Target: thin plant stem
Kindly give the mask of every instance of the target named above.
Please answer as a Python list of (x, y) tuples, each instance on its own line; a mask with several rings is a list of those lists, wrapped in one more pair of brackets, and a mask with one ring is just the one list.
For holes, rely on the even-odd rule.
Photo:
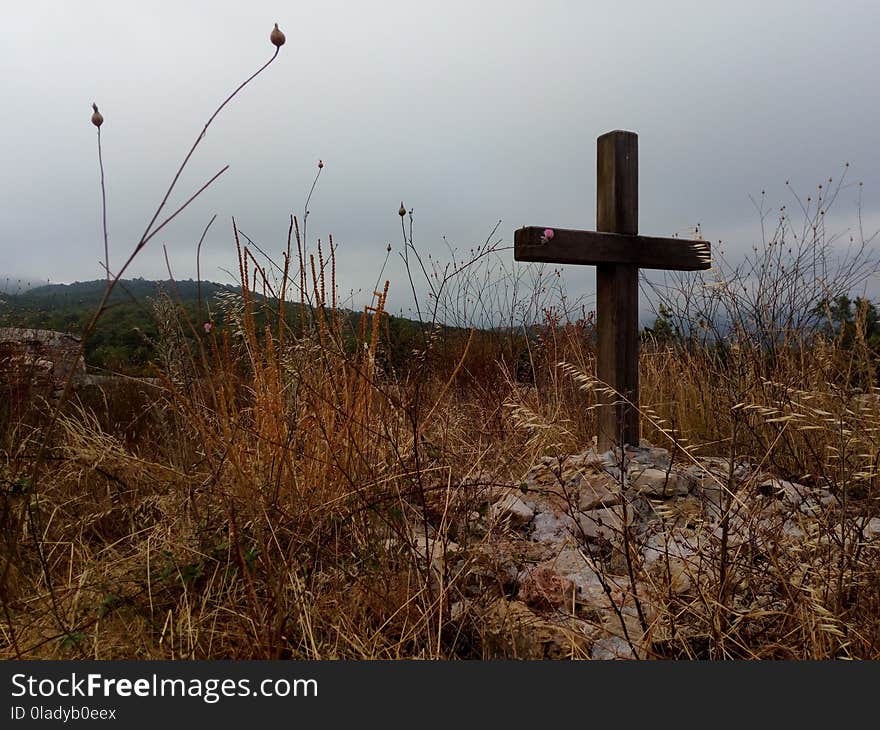
[(201, 282), (200, 269), (200, 253), (203, 242), (211, 226), (216, 219), (217, 215), (214, 214), (206, 226), (199, 240), (197, 247), (196, 268), (197, 266), (197, 290), (198, 312), (199, 321), (203, 322), (202, 308)]
[(319, 166), (318, 171), (314, 179), (304, 205), (303, 214), (303, 219), (302, 238), (306, 246), (307, 244), (306, 230), (307, 228), (307, 222), (309, 214), (309, 204), (317, 183), (322, 171), (322, 166)]
[[(208, 119), (174, 176), (160, 203), (131, 254), (121, 269), (111, 278), (108, 271), (108, 283), (103, 296), (93, 316), (83, 331), (75, 361), (84, 357), (86, 346), (97, 325), (98, 321), (105, 310), (113, 289), (129, 266), (148, 241), (185, 209), (221, 175), (228, 169), (228, 164), (211, 178), (158, 226), (154, 227), (182, 173), (213, 121), (230, 101), (277, 58), (280, 48), (276, 47), (272, 57), (228, 95)], [(61, 411), (71, 394), (75, 369), (70, 370), (61, 394), (53, 410), (49, 422), (43, 432), (43, 438), (33, 464), (31, 475), (31, 494), (34, 501), (38, 501), (38, 478), (52, 434), (60, 416)], [(55, 594), (36, 524), (32, 526), (34, 541), (54, 606)], [(56, 609), (56, 619), (64, 635), (71, 636), (70, 631)]]
[(107, 211), (104, 167), (103, 165), (102, 152), (101, 129), (99, 125), (97, 128), (97, 140), (98, 154), (100, 173), (100, 179), (102, 202), (102, 213), (103, 233), (105, 257), (104, 260), (104, 265), (108, 287), (111, 279), (111, 274), (109, 266), (109, 248), (107, 218)]

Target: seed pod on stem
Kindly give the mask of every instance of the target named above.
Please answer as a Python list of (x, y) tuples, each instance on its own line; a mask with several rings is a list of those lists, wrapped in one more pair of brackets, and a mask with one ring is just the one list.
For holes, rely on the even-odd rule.
[(279, 48), (285, 44), (286, 38), (283, 32), (279, 28), (278, 24), (276, 22), (274, 28), (270, 35), (270, 40), (272, 44)]

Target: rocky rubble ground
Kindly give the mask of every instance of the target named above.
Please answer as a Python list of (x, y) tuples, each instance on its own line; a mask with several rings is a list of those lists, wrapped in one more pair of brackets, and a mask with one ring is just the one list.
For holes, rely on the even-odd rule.
[(644, 446), (598, 454), (593, 450), (560, 458), (544, 457), (517, 485), (481, 487), (478, 511), (471, 508), (455, 532), (455, 542), (432, 531), (414, 530), (419, 552), (431, 562), (436, 582), (457, 585), (450, 611), (453, 622), (468, 616), (482, 634), (482, 644), (492, 656), (527, 658), (644, 658), (675, 653), (699, 657), (718, 621), (720, 575), (724, 575), (726, 615), (734, 620), (755, 621), (786, 608), (778, 575), (805, 586), (833, 546), (822, 552), (822, 540), (870, 544), (880, 536), (880, 517), (856, 516), (844, 518), (839, 498), (827, 490), (781, 480), (749, 463), (669, 453), (666, 449)]

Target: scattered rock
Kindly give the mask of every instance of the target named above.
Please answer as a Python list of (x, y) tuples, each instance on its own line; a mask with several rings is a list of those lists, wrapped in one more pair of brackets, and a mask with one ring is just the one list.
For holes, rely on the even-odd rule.
[(783, 535), (788, 538), (795, 541), (800, 541), (806, 538), (807, 534), (797, 523), (787, 518), (783, 524), (782, 529)]
[[(430, 532), (427, 538), (424, 533), (414, 532), (411, 538), (411, 543), (416, 553), (422, 560), (429, 561), (431, 568), (438, 574), (443, 572), (451, 556), (460, 550), (458, 544), (452, 541), (443, 541), (432, 536)], [(388, 540), (388, 545), (394, 544), (397, 540)]]
[(763, 480), (759, 485), (759, 491), (765, 495), (775, 497), (788, 509), (795, 509), (808, 516), (818, 516), (828, 509), (834, 506), (836, 502), (835, 496), (825, 489), (817, 489), (786, 480), (772, 478)]
[(611, 636), (594, 640), (592, 647), (590, 657), (595, 660), (630, 660), (638, 658), (638, 654), (630, 644), (623, 638), (616, 636)]
[(677, 596), (690, 592), (701, 574), (701, 561), (699, 550), (708, 543), (699, 534), (676, 530), (671, 533), (659, 532), (649, 537), (642, 550), (645, 568), (654, 579), (661, 590), (668, 590)]
[(669, 469), (671, 465), (670, 453), (665, 449), (657, 447), (646, 446), (642, 446), (637, 449), (628, 451), (627, 456), (630, 463), (658, 467), (665, 471)]
[[(610, 542), (621, 535), (624, 528), (623, 515), (623, 508), (605, 507), (583, 512), (577, 515), (577, 522), (579, 529), (577, 536), (590, 541), (604, 540)], [(632, 510), (627, 506), (627, 519), (631, 517)]]
[(566, 586), (566, 603), (570, 606), (572, 601), (579, 604), (596, 605), (604, 600), (605, 592), (598, 574), (591, 560), (579, 550), (571, 547), (564, 547), (557, 555), (548, 559), (536, 567), (541, 570), (554, 575)]
[[(525, 474), (519, 488), (494, 484), (480, 494), (490, 504), (487, 517), (469, 513), (465, 534), (486, 536), (476, 547), (462, 549), (453, 543), (439, 544), (435, 534), (418, 546), (419, 552), (432, 556), (432, 565), (460, 575), (451, 612), (457, 617), (478, 615), (478, 624), (485, 627), (484, 645), (489, 656), (513, 658), (588, 657), (599, 659), (627, 659), (648, 656), (648, 646), (681, 640), (688, 628), (681, 618), (701, 610), (698, 597), (716, 590), (718, 558), (725, 527), (732, 607), (747, 611), (778, 595), (768, 566), (766, 580), (740, 566), (765, 559), (769, 549), (804, 550), (812, 538), (829, 539), (819, 524), (839, 508), (832, 492), (773, 477), (744, 462), (709, 456), (673, 462), (668, 451), (644, 444), (598, 455), (592, 448), (570, 457), (545, 457)], [(880, 516), (848, 519), (836, 540), (880, 540)], [(805, 574), (787, 576), (794, 585), (804, 580)], [(741, 606), (736, 602), (747, 595), (749, 603)], [(484, 524), (483, 533), (469, 525)], [(492, 529), (502, 523), (512, 530)]]
[(85, 364), (80, 352), (81, 338), (75, 335), (48, 330), (0, 327), (0, 385), (4, 392), (4, 398), (14, 403), (23, 403), (35, 396), (48, 398), (51, 402), (57, 401), (69, 376), (74, 386), (81, 386), (86, 376)]
[(514, 527), (521, 527), (531, 522), (535, 515), (533, 509), (517, 496), (513, 493), (509, 493), (492, 505), (490, 509), (490, 514), (494, 520), (501, 522), (507, 522)]
[(587, 451), (568, 457), (566, 463), (572, 466), (588, 470), (601, 470), (605, 463), (604, 459), (600, 456), (592, 449), (588, 449)]
[(533, 530), (530, 536), (532, 541), (547, 543), (558, 543), (572, 540), (576, 529), (576, 524), (572, 518), (567, 515), (549, 512), (539, 512), (532, 521)]
[[(604, 620), (601, 627), (606, 637), (617, 637), (623, 641), (627, 647), (625, 656), (617, 658), (643, 658), (644, 634), (636, 607), (630, 602), (618, 607), (617, 611), (609, 610), (604, 613)], [(635, 649), (635, 656), (632, 650)]]
[(633, 469), (629, 484), (640, 493), (650, 496), (663, 498), (688, 495), (690, 488), (689, 479), (683, 478), (678, 472), (649, 467), (641, 469)]
[(584, 480), (580, 485), (578, 507), (581, 511), (587, 511), (599, 507), (609, 507), (621, 504), (622, 496), (618, 490), (613, 491), (608, 486), (615, 487), (617, 486), (607, 478), (598, 476)]
[(659, 532), (652, 535), (645, 542), (642, 553), (646, 567), (651, 567), (658, 561), (664, 559), (667, 555), (687, 561), (694, 557), (700, 548), (700, 541), (695, 535), (691, 535), (681, 531), (677, 531), (671, 534), (664, 532)]

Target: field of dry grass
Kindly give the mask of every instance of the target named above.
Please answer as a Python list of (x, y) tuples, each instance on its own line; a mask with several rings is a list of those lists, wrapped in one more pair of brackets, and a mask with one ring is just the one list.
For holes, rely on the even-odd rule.
[[(497, 490), (517, 487), (537, 464), (585, 451), (595, 434), (592, 319), (559, 320), (550, 309), (530, 333), (431, 328), (399, 369), (389, 366), (384, 291), (378, 293), (354, 330), (333, 305), (333, 255), (311, 262), (293, 252), (285, 280), (306, 282), (313, 308), (301, 307), (298, 326), (276, 315), (261, 332), (255, 327), (254, 262), (242, 246), (238, 247), (243, 295), (229, 298), (224, 325), (188, 341), (182, 333), (194, 326), (170, 302), (155, 309), (164, 318), (160, 388), (130, 380), (76, 392), (58, 414), (38, 403), (4, 424), (2, 448), (2, 652), (5, 657), (180, 658), (363, 658), (515, 656), (518, 648), (493, 639), (487, 607), (516, 597), (501, 561), (488, 560), (511, 533), (510, 524), (486, 519)], [(730, 331), (721, 342), (696, 337), (644, 342), (641, 365), (644, 438), (688, 463), (713, 454), (831, 494), (795, 551), (784, 545), (759, 553), (716, 547), (703, 556), (700, 585), (684, 596), (648, 576), (638, 554), (639, 526), (623, 521), (632, 538), (627, 580), (655, 587), (650, 624), (667, 627), (649, 656), (877, 657), (880, 604), (877, 546), (865, 533), (869, 518), (877, 515), (880, 403), (875, 386), (876, 361), (859, 316), (847, 332), (788, 331), (769, 348), (747, 332)], [(758, 482), (721, 474), (718, 525), (732, 536), (740, 504), (761, 498)], [(548, 603), (528, 618), (564, 622), (566, 611)], [(620, 575), (620, 567), (600, 559), (592, 567)], [(437, 559), (453, 542), (458, 560)]]
[[(315, 251), (292, 219), (285, 258), (270, 265), (238, 231), (233, 232), (242, 294), (225, 298), (222, 324), (206, 329), (169, 298), (153, 305), (161, 333), (155, 383), (126, 379), (63, 393), (57, 406), (34, 400), (0, 413), (0, 656), (7, 658), (477, 658), (524, 655), (523, 646), (543, 646), (537, 656), (590, 656), (595, 606), (550, 595), (563, 583), (547, 572), (544, 589), (525, 579), (536, 563), (529, 524), (514, 525), (497, 503), (534, 488), (536, 469), (558, 469), (560, 484), (569, 454), (593, 475), (602, 456), (588, 451), (594, 439), (597, 401), (592, 314), (567, 300), (555, 272), (510, 268), (510, 254), (489, 239), (466, 259), (444, 267), (420, 258), (402, 207), (403, 252), (410, 278), (390, 285), (427, 294), (418, 310), (423, 322), (402, 350), (385, 308), (389, 284), (382, 281), (357, 323), (338, 306), (333, 243)], [(643, 437), (714, 489), (712, 509), (681, 521), (663, 495), (647, 501), (632, 492), (623, 468), (615, 498), (617, 543), (605, 550), (581, 530), (566, 537), (566, 549), (582, 557), (608, 598), (628, 594), (614, 607), (619, 621), (640, 633), (634, 655), (661, 658), (880, 658), (880, 577), (874, 517), (879, 516), (880, 412), (873, 310), (864, 302), (835, 325), (831, 307), (878, 270), (866, 237), (841, 252), (823, 220), (843, 182), (801, 205), (797, 225), (782, 210), (776, 226), (742, 262), (729, 266), (718, 251), (714, 271), (653, 285), (663, 320), (645, 335), (640, 361)], [(823, 497), (790, 528), (795, 542), (767, 536), (767, 474)], [(699, 574), (685, 581), (666, 550), (666, 572), (648, 568), (646, 544), (673, 544), (683, 534), (700, 537)], [(184, 209), (162, 213), (180, 171), (117, 279), (156, 233)], [(578, 640), (545, 639), (577, 626)], [(649, 529), (630, 513), (653, 511)], [(210, 116), (207, 127), (245, 82)], [(561, 497), (548, 486), (541, 498)]]

